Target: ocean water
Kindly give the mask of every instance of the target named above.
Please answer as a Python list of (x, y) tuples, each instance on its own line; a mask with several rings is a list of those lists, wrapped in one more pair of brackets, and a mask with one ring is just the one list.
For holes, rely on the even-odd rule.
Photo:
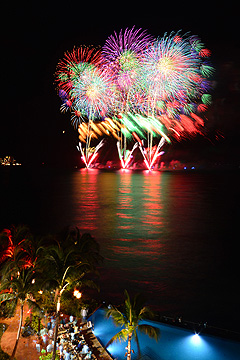
[(34, 232), (43, 234), (60, 231), (64, 226), (71, 225), (78, 226), (82, 232), (89, 232), (99, 241), (104, 262), (100, 269), (100, 282), (101, 290), (99, 297), (106, 302), (119, 303), (125, 288), (132, 292), (143, 292), (147, 299), (154, 309), (168, 316), (181, 316), (187, 320), (207, 322), (211, 325), (238, 331), (239, 321), (239, 245), (239, 172), (199, 172), (195, 171), (179, 172), (118, 171), (80, 170), (54, 170), (43, 168), (35, 169), (16, 167), (0, 169), (1, 201), (0, 229), (19, 223), (28, 224)]

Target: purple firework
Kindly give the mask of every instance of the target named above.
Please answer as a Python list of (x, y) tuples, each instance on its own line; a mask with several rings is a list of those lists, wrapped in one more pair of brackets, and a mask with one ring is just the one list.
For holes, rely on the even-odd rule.
[(144, 50), (149, 42), (153, 41), (153, 35), (147, 34), (147, 30), (137, 29), (136, 30), (134, 26), (130, 29), (126, 28), (125, 32), (121, 29), (118, 35), (115, 31), (114, 34), (109, 36), (105, 44), (102, 49), (102, 55), (105, 61), (110, 62), (115, 62), (125, 51), (129, 51), (133, 52), (139, 56)]

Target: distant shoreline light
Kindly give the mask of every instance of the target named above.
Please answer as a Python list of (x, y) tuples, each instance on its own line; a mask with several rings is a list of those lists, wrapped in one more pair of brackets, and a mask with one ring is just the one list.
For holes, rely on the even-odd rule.
[(19, 166), (23, 164), (16, 162), (16, 160), (11, 156), (5, 156), (4, 158), (0, 158), (0, 165), (5, 166)]

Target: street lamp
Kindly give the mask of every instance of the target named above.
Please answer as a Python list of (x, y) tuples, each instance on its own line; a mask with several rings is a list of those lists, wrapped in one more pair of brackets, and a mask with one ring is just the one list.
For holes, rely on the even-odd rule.
[(78, 299), (80, 299), (82, 295), (82, 293), (77, 290), (74, 290), (73, 295)]

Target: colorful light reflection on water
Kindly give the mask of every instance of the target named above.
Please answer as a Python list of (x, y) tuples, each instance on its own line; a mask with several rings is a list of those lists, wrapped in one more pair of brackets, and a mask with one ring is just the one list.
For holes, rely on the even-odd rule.
[(239, 202), (237, 196), (240, 180), (237, 173), (193, 172), (134, 172), (130, 170), (110, 172), (97, 170), (65, 171), (53, 171), (43, 168), (34, 170), (21, 167), (18, 171), (11, 169), (0, 178), (4, 191), (1, 196), (1, 202), (3, 210), (1, 218), (1, 229), (20, 223), (27, 224), (38, 234), (54, 233), (69, 225), (78, 226), (81, 231), (89, 231), (98, 241), (105, 260), (100, 270), (100, 299), (112, 302), (117, 305), (122, 301), (123, 289), (128, 289), (131, 293), (144, 292), (149, 304), (166, 316), (181, 316), (188, 320), (208, 322), (208, 324), (238, 331), (239, 295), (235, 290), (239, 273), (238, 239), (232, 235), (238, 233), (239, 222), (238, 215)]
[(142, 261), (142, 266), (149, 258), (153, 259), (164, 253), (164, 237), (161, 241), (158, 236), (163, 235), (166, 230), (166, 214), (162, 214), (168, 210), (163, 206), (162, 179), (161, 174), (146, 171), (140, 174), (136, 174), (127, 170), (122, 170), (117, 174), (99, 174), (98, 170), (84, 170), (77, 174), (74, 184), (74, 196), (76, 196), (78, 209), (75, 209), (75, 213), (74, 224), (80, 224), (81, 229), (95, 232), (94, 231), (101, 228), (101, 238), (105, 238), (108, 243), (104, 250), (108, 261), (115, 262), (123, 261), (123, 260), (134, 254), (134, 263)]
[(84, 169), (73, 174), (71, 186), (74, 206), (71, 210), (71, 222), (82, 230), (91, 232), (100, 243), (102, 255), (105, 259), (100, 278), (101, 293), (117, 305), (125, 288), (134, 292), (143, 291), (156, 309), (166, 314), (179, 314), (185, 316), (182, 309), (190, 319), (199, 317), (204, 321), (209, 320), (210, 316), (218, 317), (220, 327), (221, 323), (220, 315), (214, 315), (218, 312), (222, 315), (222, 309), (216, 310), (219, 299), (227, 305), (232, 306), (233, 288), (225, 282), (226, 296), (222, 294), (221, 288), (217, 288), (216, 278), (226, 278), (226, 269), (231, 269), (223, 266), (225, 253), (222, 248), (229, 224), (233, 217), (226, 219), (227, 214), (221, 206), (222, 200), (218, 195), (226, 180), (219, 177), (218, 181), (223, 183), (216, 192), (216, 176), (191, 173), (165, 173), (150, 171), (135, 172), (128, 170), (109, 172)]

